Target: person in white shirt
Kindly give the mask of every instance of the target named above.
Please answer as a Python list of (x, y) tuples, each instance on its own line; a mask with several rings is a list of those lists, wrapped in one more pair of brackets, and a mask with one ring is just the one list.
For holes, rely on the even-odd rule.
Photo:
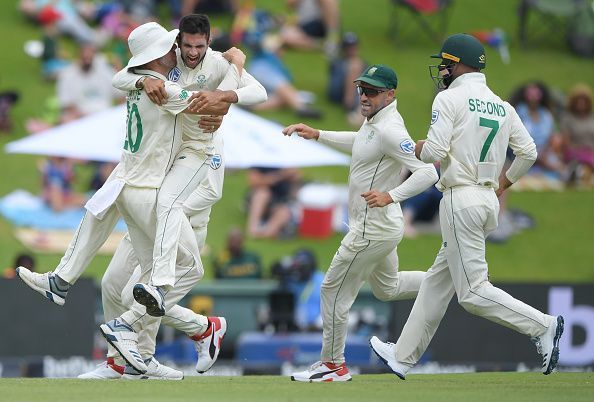
[[(140, 283), (134, 288), (134, 296), (137, 301), (147, 307), (147, 312), (152, 315), (161, 316), (165, 313), (164, 295), (173, 286), (175, 277), (175, 265), (180, 227), (189, 225), (184, 210), (185, 200), (193, 198), (191, 194), (200, 181), (204, 180), (213, 150), (212, 139), (217, 133), (206, 132), (197, 125), (200, 115), (187, 115), (182, 118), (183, 132), (183, 140), (182, 147), (158, 194), (157, 213), (157, 234), (154, 245), (152, 273), (148, 284)], [(205, 14), (192, 14), (182, 18), (180, 22), (179, 49), (177, 66), (169, 72), (169, 79), (176, 82), (186, 90), (203, 91), (196, 96), (196, 103), (213, 105), (217, 100), (227, 106), (231, 103), (240, 103), (249, 105), (266, 101), (266, 90), (243, 69), (238, 70), (225, 59), (221, 53), (210, 50), (210, 22)], [(139, 82), (139, 77), (125, 70), (119, 72), (114, 78), (114, 84), (117, 88), (126, 90), (133, 89)], [(229, 79), (227, 73), (230, 67), (235, 74), (235, 78), (239, 83), (234, 86), (235, 90), (205, 92), (229, 85), (224, 81)], [(145, 81), (140, 81), (141, 85), (148, 85), (148, 76)]]
[[(109, 321), (124, 313), (133, 302), (132, 293), (133, 286), (138, 282), (141, 272), (138, 261), (128, 235), (126, 235), (119, 244), (103, 276), (101, 283), (102, 302), (105, 321)], [(211, 208), (222, 196), (224, 177), (223, 138), (220, 134), (213, 139), (214, 153), (205, 179), (194, 192), (191, 204), (187, 205), (189, 216), (199, 248), (202, 252), (205, 243), (210, 212)], [(210, 339), (222, 332), (212, 331), (206, 333), (208, 326), (204, 325), (202, 316), (187, 308), (174, 304), (162, 318), (161, 323), (183, 332), (193, 341), (198, 354), (196, 372), (203, 373), (208, 371), (215, 362), (222, 346), (218, 343), (212, 349)], [(146, 373), (142, 375), (129, 370), (125, 374), (125, 367), (115, 348), (108, 346), (107, 359), (92, 370), (78, 376), (79, 379), (100, 379), (139, 378), (178, 380), (183, 378), (183, 373), (162, 364), (155, 366), (149, 365)], [(155, 354), (156, 338), (151, 336), (144, 336), (139, 340), (138, 351), (145, 359)], [(216, 317), (208, 317), (209, 321), (217, 323)], [(222, 322), (222, 317), (218, 317), (218, 323)]]
[[(395, 90), (397, 86), (397, 76), (391, 68), (381, 65), (372, 65), (355, 81), (360, 95), (361, 114), (367, 118), (358, 132), (338, 132), (317, 130), (301, 123), (288, 126), (282, 131), (286, 135), (296, 134), (307, 139), (314, 139), (352, 153), (349, 177), (349, 231), (342, 241), (325, 276), (321, 291), (321, 309), (323, 324), (323, 342), (320, 361), (312, 365), (310, 369), (292, 375), (291, 380), (307, 382), (347, 381), (352, 378), (345, 363), (344, 353), (349, 310), (364, 282), (368, 281), (375, 296), (382, 301), (402, 300), (415, 298), (425, 273), (418, 271), (398, 272), (397, 247), (403, 236), (404, 224), (400, 202), (423, 191), (436, 182), (438, 175), (433, 165), (421, 162), (414, 157), (414, 144), (396, 107)], [(411, 171), (411, 176), (402, 183), (399, 172), (404, 167)]]
[[(478, 39), (466, 34), (455, 34), (446, 39), (438, 55), (431, 56), (442, 60), (433, 77), (443, 91), (438, 93), (433, 103), (431, 123), (427, 139), (416, 144), (415, 154), (423, 162), (441, 162), (441, 177), (436, 187), (444, 193), (439, 212), (443, 243), (434, 263), (427, 272), (409, 317), (396, 344), (382, 342), (376, 337), (371, 338), (370, 345), (383, 362), (400, 378), (404, 380), (408, 370), (416, 364), (433, 337), (454, 293), (462, 307), (469, 312), (515, 330), (532, 338), (542, 356), (542, 372), (549, 375), (557, 364), (559, 355), (559, 341), (563, 331), (563, 317), (546, 315), (490, 284), (485, 256), (485, 238), (497, 227), (499, 207), (498, 197), (527, 171), (537, 158), (535, 144), (512, 106), (491, 91), (481, 70), (486, 66), (485, 51)], [(501, 175), (508, 145), (513, 150), (515, 157), (510, 167)]]

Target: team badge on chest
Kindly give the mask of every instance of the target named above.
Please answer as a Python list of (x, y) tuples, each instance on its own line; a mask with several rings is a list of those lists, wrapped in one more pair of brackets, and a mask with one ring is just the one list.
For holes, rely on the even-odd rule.
[(174, 67), (169, 73), (168, 76), (168, 80), (175, 82), (177, 82), (179, 79), (181, 75), (181, 71), (178, 67)]
[(197, 75), (196, 82), (199, 88), (203, 89), (206, 84), (206, 76), (203, 74)]

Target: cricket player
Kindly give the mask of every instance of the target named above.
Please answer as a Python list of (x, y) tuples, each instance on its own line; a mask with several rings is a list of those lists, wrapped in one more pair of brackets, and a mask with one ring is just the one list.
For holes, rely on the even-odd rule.
[[(499, 208), (498, 197), (530, 169), (537, 156), (535, 144), (512, 106), (491, 91), (482, 72), (486, 65), (485, 50), (476, 38), (466, 34), (455, 34), (446, 39), (439, 53), (431, 57), (441, 59), (441, 64), (435, 67), (438, 73), (431, 76), (443, 91), (437, 94), (433, 103), (430, 129), (426, 140), (417, 142), (415, 151), (418, 158), (425, 162), (441, 162), (441, 177), (436, 187), (444, 193), (439, 212), (443, 243), (432, 267), (428, 270), (410, 315), (396, 344), (382, 342), (375, 336), (369, 341), (373, 350), (399, 378), (404, 379), (409, 369), (417, 363), (432, 339), (454, 293), (462, 307), (469, 312), (515, 330), (532, 338), (542, 356), (542, 372), (549, 375), (556, 366), (559, 355), (559, 341), (563, 331), (563, 317), (544, 314), (495, 287), (489, 281), (487, 263), (485, 257), (485, 238), (497, 227)], [(508, 144), (516, 157), (508, 170), (502, 174)]]
[[(433, 165), (420, 162), (414, 155), (414, 144), (396, 107), (395, 91), (397, 86), (397, 75), (391, 68), (381, 65), (372, 65), (355, 81), (360, 95), (361, 114), (367, 118), (358, 132), (337, 132), (317, 130), (300, 123), (288, 126), (282, 131), (286, 136), (295, 133), (306, 139), (314, 139), (352, 153), (349, 177), (349, 229), (333, 259), (323, 281), (321, 292), (321, 311), (323, 323), (323, 342), (320, 361), (314, 364), (307, 370), (292, 374), (291, 380), (307, 382), (347, 381), (352, 378), (345, 363), (344, 353), (347, 330), (348, 313), (362, 285), (368, 281), (375, 296), (382, 301), (411, 299), (416, 296), (425, 272), (398, 272), (397, 247), (403, 236), (404, 223), (400, 202), (422, 192), (437, 181), (438, 177)], [(413, 174), (402, 183), (399, 172), (405, 166)]]
[[(140, 277), (140, 266), (127, 234), (120, 243), (103, 276), (101, 284), (102, 303), (105, 321), (109, 321), (124, 313), (132, 303), (132, 289)], [(204, 317), (178, 305), (169, 308), (162, 318), (161, 323), (185, 333), (193, 340), (198, 356), (196, 371), (202, 374), (210, 369), (218, 357), (221, 346), (219, 342), (211, 342), (226, 334), (222, 326), (224, 317), (208, 317), (209, 329), (205, 322)], [(154, 357), (155, 347), (155, 338), (143, 332), (144, 336), (139, 337), (138, 350), (145, 360), (152, 356), (147, 365), (147, 373), (141, 374), (129, 368), (119, 356), (116, 350), (109, 344), (107, 359), (89, 372), (79, 375), (78, 379), (156, 379), (179, 380), (183, 379), (183, 372), (159, 363)], [(204, 247), (211, 207), (222, 197), (224, 177), (223, 136), (219, 134), (213, 138), (214, 157), (211, 161), (206, 179), (200, 185), (193, 195), (193, 201), (189, 218), (200, 250)]]
[[(189, 225), (186, 215), (193, 201), (184, 207), (184, 202), (189, 198), (194, 199), (190, 194), (205, 177), (213, 151), (212, 138), (218, 134), (204, 131), (198, 125), (199, 115), (185, 115), (182, 121), (183, 129), (183, 139), (182, 148), (164, 182), (158, 194), (157, 215), (157, 235), (153, 252), (153, 267), (149, 284), (139, 283), (134, 289), (134, 296), (138, 302), (146, 306), (149, 314), (161, 317), (165, 312), (164, 295), (174, 284), (175, 265), (180, 227)], [(205, 14), (192, 14), (182, 18), (180, 22), (179, 49), (177, 67), (170, 71), (168, 78), (189, 91), (205, 91), (198, 94), (195, 103), (201, 105), (221, 104), (226, 106), (225, 114), (231, 102), (251, 105), (265, 101), (267, 97), (264, 87), (242, 68), (237, 71), (235, 64), (230, 65), (221, 53), (210, 50), (210, 22)], [(123, 90), (133, 90), (139, 83), (144, 86), (157, 85), (156, 90), (147, 90), (148, 95), (154, 93), (158, 104), (162, 99), (163, 80), (153, 80), (146, 76), (141, 78), (125, 69), (114, 76), (114, 87)], [(226, 85), (223, 81), (228, 78), (227, 71), (231, 68), (236, 74), (237, 83), (233, 86), (236, 90), (209, 92), (204, 90), (213, 90), (222, 85)]]

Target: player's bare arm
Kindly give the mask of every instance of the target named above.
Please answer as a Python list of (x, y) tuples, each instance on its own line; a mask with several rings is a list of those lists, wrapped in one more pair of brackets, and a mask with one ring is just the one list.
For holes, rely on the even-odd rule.
[(224, 58), (236, 67), (240, 77), (244, 68), (246, 59), (246, 55), (239, 48), (233, 47), (221, 54)]
[(369, 207), (373, 208), (378, 207), (383, 207), (393, 203), (392, 197), (386, 192), (382, 192), (375, 190), (371, 190), (361, 194), (367, 203)]
[(501, 174), (499, 180), (499, 186), (496, 192), (497, 197), (500, 197), (513, 183), (509, 180), (505, 174)]
[(205, 132), (210, 133), (215, 132), (221, 125), (223, 120), (223, 116), (209, 115), (205, 115), (200, 118), (198, 124), (199, 128)]
[(161, 106), (167, 103), (168, 95), (165, 89), (164, 82), (163, 80), (146, 76), (142, 76), (137, 82), (136, 85), (139, 89), (143, 89), (146, 93), (150, 100), (157, 105)]
[(308, 126), (302, 123), (298, 123), (296, 124), (290, 125), (284, 128), (281, 132), (286, 136), (291, 136), (294, 132), (300, 137), (310, 140), (313, 139), (318, 140), (320, 134), (319, 130)]
[(420, 157), (423, 147), (425, 143), (425, 140), (419, 140), (415, 145), (415, 155), (417, 159), (421, 160), (421, 157)]
[(214, 91), (202, 91), (194, 93), (188, 100), (189, 104), (188, 109), (190, 113), (202, 114), (223, 115), (227, 113), (232, 103), (238, 103), (238, 97), (234, 90), (224, 91), (216, 90)]

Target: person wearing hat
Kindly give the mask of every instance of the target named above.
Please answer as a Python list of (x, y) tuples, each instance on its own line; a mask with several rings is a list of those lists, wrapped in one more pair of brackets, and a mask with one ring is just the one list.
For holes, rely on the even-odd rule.
[[(360, 97), (361, 114), (366, 118), (358, 132), (321, 131), (301, 123), (290, 125), (283, 130), (283, 134), (288, 136), (294, 133), (305, 139), (316, 140), (352, 154), (349, 176), (349, 231), (343, 239), (324, 278), (321, 291), (321, 309), (323, 325), (323, 339), (321, 359), (307, 370), (292, 374), (292, 380), (307, 382), (347, 381), (352, 378), (345, 363), (344, 353), (349, 310), (364, 282), (368, 281), (376, 298), (385, 301), (411, 299), (416, 296), (425, 272), (398, 272), (397, 247), (403, 237), (404, 223), (400, 202), (422, 192), (437, 181), (438, 177), (433, 165), (421, 162), (414, 156), (414, 144), (396, 107), (395, 91), (398, 83), (396, 72), (387, 66), (377, 64), (369, 67), (355, 81)], [(411, 176), (402, 183), (398, 173), (404, 167), (411, 171)]]
[[(499, 207), (498, 197), (527, 171), (537, 158), (536, 146), (513, 107), (491, 91), (481, 70), (487, 66), (484, 48), (475, 37), (465, 34), (455, 34), (446, 39), (439, 53), (431, 57), (442, 59), (431, 75), (441, 90), (433, 102), (430, 128), (426, 140), (417, 142), (415, 152), (418, 158), (426, 163), (440, 162), (441, 176), (436, 186), (443, 194), (439, 212), (443, 243), (434, 263), (427, 273), (408, 319), (396, 344), (382, 342), (376, 337), (371, 338), (370, 345), (383, 362), (400, 378), (404, 380), (408, 371), (417, 363), (429, 344), (454, 294), (461, 306), (469, 312), (505, 326), (531, 337), (542, 357), (542, 372), (549, 375), (557, 364), (559, 356), (559, 341), (563, 331), (563, 317), (546, 315), (490, 284), (485, 256), (485, 238), (497, 227)], [(501, 175), (509, 144), (515, 156), (510, 167)]]
[[(156, 222), (154, 211), (156, 206), (156, 194), (180, 146), (181, 140), (181, 125), (177, 123), (179, 113), (187, 112), (189, 93), (173, 82), (166, 82), (168, 101), (164, 106), (155, 105), (144, 92), (138, 90), (129, 92), (127, 99), (128, 119), (122, 159), (107, 182), (87, 206), (88, 212), (83, 219), (67, 252), (56, 270), (45, 274), (36, 274), (22, 267), (16, 272), (31, 287), (59, 305), (63, 305), (70, 285), (74, 283), (111, 230), (121, 213), (126, 221), (135, 255), (139, 259), (146, 282), (151, 268)], [(127, 40), (132, 54), (128, 67), (133, 68), (140, 74), (149, 75), (165, 80), (164, 74), (176, 65), (175, 40), (179, 30), (167, 31), (156, 23), (146, 23), (135, 29)], [(151, 357), (146, 362), (138, 349), (138, 332), (144, 329), (151, 329), (147, 336), (155, 336), (160, 320), (146, 314), (139, 305), (133, 305), (132, 309), (100, 327), (105, 337), (118, 351), (126, 362), (139, 373), (150, 371), (156, 363)], [(189, 223), (183, 227), (179, 237), (181, 250), (174, 280), (175, 286), (167, 290), (166, 301), (170, 307), (175, 305), (202, 276), (203, 271), (195, 238)], [(202, 334), (211, 327), (207, 317), (191, 322), (195, 334)], [(156, 309), (162, 306), (152, 306)]]
[[(584, 188), (592, 188), (592, 175), (594, 171), (594, 121), (593, 98), (592, 90), (588, 84), (580, 83), (571, 88), (568, 95), (566, 112), (563, 116), (560, 123), (560, 127), (563, 137), (565, 154), (564, 156), (566, 161), (573, 166), (575, 171), (572, 175), (575, 179), (579, 179)], [(578, 175), (577, 166), (581, 166), (582, 174)]]
[[(202, 227), (205, 234), (211, 202), (198, 189), (200, 182), (205, 179), (209, 171), (215, 171), (220, 167), (222, 158), (222, 148), (214, 152), (213, 141), (216, 131), (206, 130), (200, 124), (200, 115), (185, 115), (181, 120), (184, 140), (181, 149), (159, 192), (157, 206), (157, 236), (153, 251), (154, 263), (149, 285), (139, 284), (139, 289), (146, 294), (148, 302), (163, 305), (158, 288), (172, 286), (175, 268), (175, 257), (177, 250), (177, 234), (181, 225), (187, 223), (186, 213), (196, 215), (197, 211), (204, 217)], [(249, 105), (265, 101), (267, 96), (264, 88), (242, 68), (246, 58), (242, 52), (234, 48), (224, 54), (210, 50), (210, 21), (205, 14), (192, 14), (182, 18), (177, 42), (180, 50), (176, 53), (177, 65), (168, 73), (168, 79), (177, 83), (187, 90), (200, 92), (194, 97), (189, 97), (193, 102), (190, 109), (197, 113), (204, 113), (204, 108), (224, 104), (223, 115), (227, 111), (231, 103), (239, 103)], [(162, 103), (161, 91), (165, 87), (164, 80), (151, 80), (152, 77), (144, 77), (124, 69), (115, 76), (113, 83), (118, 89), (129, 90), (140, 87), (158, 104)], [(157, 87), (157, 90), (149, 90), (149, 86)], [(164, 309), (159, 309), (158, 313), (162, 314)]]

